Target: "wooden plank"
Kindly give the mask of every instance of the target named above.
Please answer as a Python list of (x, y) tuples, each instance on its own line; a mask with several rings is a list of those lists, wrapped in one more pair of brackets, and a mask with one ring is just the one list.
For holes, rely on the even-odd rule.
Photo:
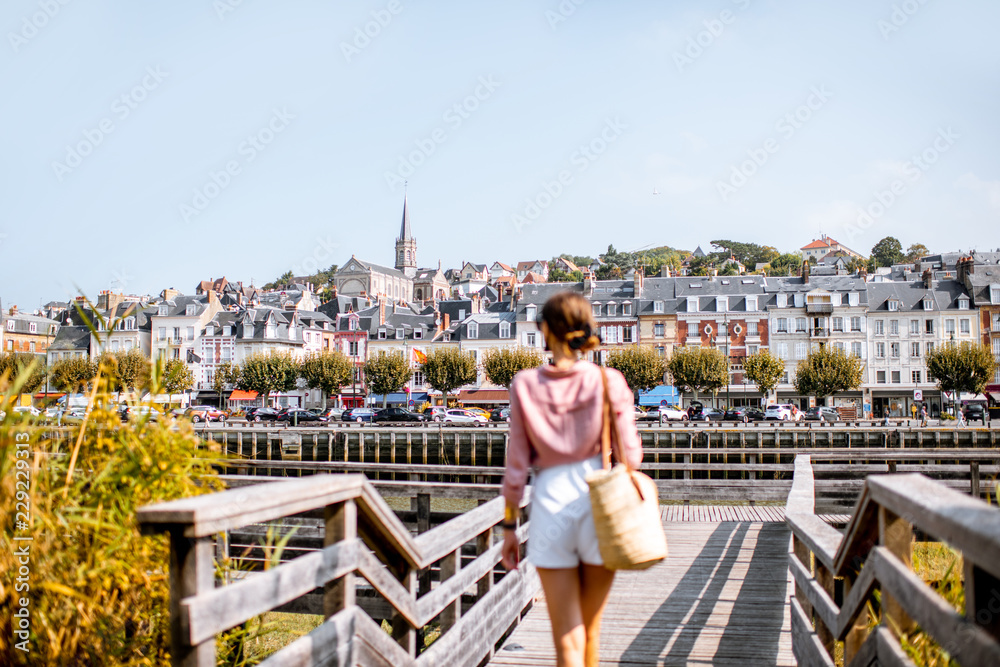
[(206, 537), (192, 538), (183, 534), (181, 528), (175, 528), (170, 531), (169, 579), (170, 595), (170, 622), (171, 648), (173, 664), (185, 667), (209, 667), (215, 664), (215, 640), (214, 635), (199, 642), (190, 641), (191, 632), (181, 606), (186, 598), (201, 596), (214, 588), (214, 570), (213, 563), (214, 541)]
[(827, 653), (813, 630), (811, 621), (793, 596), (790, 601), (790, 606), (792, 637), (792, 649), (798, 664), (804, 667), (835, 667), (835, 663)]
[(473, 540), (480, 534), (503, 519), (504, 501), (503, 497), (497, 497), (492, 500), (471, 510), (452, 520), (418, 536), (414, 542), (422, 555), (418, 567), (427, 567), (454, 549), (455, 545), (461, 545)]
[[(805, 566), (795, 554), (790, 553), (788, 557), (788, 567), (799, 589), (804, 593), (813, 612), (817, 614), (826, 626), (835, 631), (838, 627), (838, 608), (820, 583), (814, 579)], [(809, 608), (802, 604), (803, 611)]]
[(278, 651), (259, 664), (263, 667), (312, 667), (320, 665), (336, 665), (340, 667), (352, 666), (356, 664), (352, 648), (355, 632), (356, 606), (343, 610), (327, 620), (311, 632)]
[(878, 662), (879, 666), (892, 667), (917, 667), (906, 655), (895, 636), (888, 627), (881, 625), (873, 632), (877, 642), (878, 652)]
[[(356, 551), (360, 546), (357, 539), (357, 508), (353, 499), (325, 508), (324, 527), (324, 553), (340, 544), (354, 543)], [(354, 605), (356, 592), (353, 573), (345, 573), (340, 578), (328, 577), (324, 579), (324, 616), (328, 618), (345, 609)]]
[(386, 634), (380, 626), (358, 609), (356, 613), (355, 628), (355, 638), (362, 641), (372, 649), (373, 657), (377, 657), (385, 662), (377, 663), (359, 660), (357, 664), (369, 665), (374, 664), (383, 664), (387, 667), (412, 667), (416, 662), (405, 653), (403, 649)]
[(811, 552), (815, 554), (817, 559), (828, 567), (832, 567), (843, 538), (839, 531), (827, 524), (814, 514), (786, 513), (785, 521), (790, 527), (797, 538), (803, 541)]

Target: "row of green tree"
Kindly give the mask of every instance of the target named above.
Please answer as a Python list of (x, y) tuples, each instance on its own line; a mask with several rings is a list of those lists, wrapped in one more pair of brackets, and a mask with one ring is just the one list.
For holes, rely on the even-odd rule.
[(0, 376), (24, 377), (21, 393), (32, 393), (47, 388), (57, 391), (73, 393), (83, 391), (91, 386), (100, 368), (115, 390), (135, 391), (150, 388), (154, 373), (162, 373), (162, 377), (156, 377), (156, 386), (169, 393), (180, 393), (193, 387), (194, 377), (187, 365), (179, 360), (168, 360), (161, 370), (157, 370), (139, 349), (133, 349), (128, 351), (106, 352), (95, 360), (84, 356), (58, 360), (51, 367), (47, 367), (39, 356), (30, 353), (8, 352), (0, 354)]

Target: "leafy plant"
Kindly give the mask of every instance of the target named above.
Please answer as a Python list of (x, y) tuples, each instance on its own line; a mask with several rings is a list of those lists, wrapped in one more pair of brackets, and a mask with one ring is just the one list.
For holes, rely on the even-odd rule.
[(611, 351), (606, 362), (608, 367), (616, 369), (622, 373), (630, 389), (634, 392), (650, 390), (662, 384), (667, 368), (666, 358), (660, 356), (652, 347), (644, 346), (632, 346)]
[(309, 356), (302, 362), (301, 375), (308, 387), (318, 389), (323, 392), (323, 402), (324, 408), (327, 395), (337, 395), (343, 386), (351, 382), (355, 366), (351, 359), (339, 351), (325, 351)]
[(435, 349), (427, 355), (422, 367), (427, 384), (436, 390), (442, 392), (443, 404), (447, 406), (447, 397), (448, 393), (464, 385), (475, 382), (477, 378), (477, 366), (475, 357), (469, 352), (464, 352), (456, 348)]
[(994, 374), (996, 367), (996, 363), (990, 349), (985, 345), (969, 342), (956, 343), (952, 342), (937, 347), (932, 351), (927, 353), (926, 360), (928, 374), (937, 378), (939, 387), (945, 392), (970, 392), (976, 394), (981, 393)]
[(487, 350), (483, 355), (482, 366), (487, 378), (494, 384), (508, 388), (517, 372), (526, 369), (538, 367), (543, 363), (543, 355), (534, 348), (518, 347), (514, 348), (495, 348)]
[(44, 363), (37, 355), (23, 352), (2, 352), (0, 356), (0, 377), (5, 376), (9, 378), (23, 377), (20, 393), (33, 393), (41, 387), (46, 377), (46, 369)]
[(50, 385), (59, 390), (70, 393), (76, 393), (84, 390), (97, 375), (97, 364), (93, 362), (86, 356), (79, 356), (57, 361), (52, 367), (50, 375)]
[(795, 388), (799, 393), (824, 398), (838, 392), (859, 388), (863, 380), (863, 365), (858, 357), (848, 354), (843, 350), (827, 345), (809, 353), (806, 359), (798, 364), (794, 381)]
[(404, 355), (399, 351), (388, 353), (380, 350), (378, 353), (370, 357), (364, 366), (364, 380), (369, 392), (383, 395), (383, 407), (387, 406), (387, 395), (392, 392), (399, 391), (409, 380), (412, 374), (408, 361)]
[(770, 354), (769, 350), (761, 349), (744, 360), (744, 373), (747, 378), (756, 385), (766, 397), (776, 388), (784, 373), (784, 362)]
[(301, 372), (301, 363), (289, 354), (276, 351), (272, 351), (268, 353), (255, 353), (245, 360), (240, 368), (236, 386), (242, 390), (256, 392), (264, 398), (264, 404), (267, 405), (269, 397), (272, 392), (282, 392), (289, 391), (295, 388)]
[(160, 380), (163, 393), (171, 394), (182, 393), (194, 387), (194, 377), (193, 373), (187, 365), (182, 361), (178, 359), (171, 359), (165, 363), (162, 375)]
[(667, 368), (673, 379), (674, 385), (682, 391), (692, 391), (694, 400), (696, 401), (700, 392), (717, 390), (728, 383), (728, 363), (722, 352), (718, 349), (705, 347), (681, 347), (675, 349), (667, 364)]

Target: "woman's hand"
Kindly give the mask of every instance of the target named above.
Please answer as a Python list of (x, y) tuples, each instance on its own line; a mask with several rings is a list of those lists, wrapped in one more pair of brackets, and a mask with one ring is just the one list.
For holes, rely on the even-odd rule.
[(520, 544), (515, 530), (511, 529), (504, 529), (504, 539), (501, 554), (501, 562), (508, 571), (517, 569), (519, 562), (519, 556)]

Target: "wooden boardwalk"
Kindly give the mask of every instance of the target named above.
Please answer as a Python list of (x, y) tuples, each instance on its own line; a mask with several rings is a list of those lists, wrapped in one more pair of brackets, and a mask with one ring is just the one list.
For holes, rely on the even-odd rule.
[[(775, 518), (752, 521), (728, 520), (664, 520), (671, 554), (666, 562), (643, 572), (622, 572), (617, 575), (603, 623), (600, 665), (737, 665), (741, 666), (796, 665), (791, 649), (789, 598), (793, 590), (787, 568), (789, 529)], [(540, 598), (489, 664), (531, 667), (556, 664), (545, 600)], [(664, 510), (665, 518), (674, 518), (679, 512), (709, 510), (718, 510), (728, 517), (737, 511), (772, 510), (777, 508), (668, 506)]]

